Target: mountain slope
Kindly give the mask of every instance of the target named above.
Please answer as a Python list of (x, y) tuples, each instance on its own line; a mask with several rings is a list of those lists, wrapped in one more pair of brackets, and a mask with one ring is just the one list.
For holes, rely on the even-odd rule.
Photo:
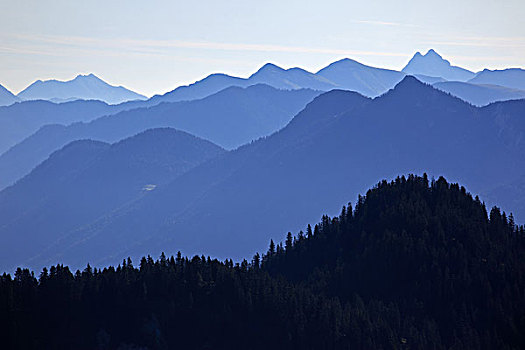
[(116, 104), (131, 100), (144, 100), (146, 97), (129, 90), (121, 86), (113, 86), (108, 84), (93, 74), (87, 75), (80, 75), (69, 81), (64, 81), (50, 80), (44, 81), (38, 80), (19, 93), (18, 97), (25, 100), (53, 100), (61, 102), (73, 99), (94, 100), (98, 100), (103, 101), (109, 104)]
[(0, 87), (0, 106), (7, 106), (19, 101), (21, 100), (18, 98), (3, 86), (1, 84)]
[(511, 100), (516, 99), (525, 99), (525, 90), (512, 89), (496, 85), (484, 85), (460, 82), (439, 82), (432, 85), (442, 91), (447, 92), (454, 96), (458, 97), (465, 101), (477, 106), (483, 106), (494, 102)]
[(286, 125), (294, 115), (319, 93), (312, 90), (297, 90), (291, 91), (279, 90), (263, 85), (256, 85), (245, 89), (232, 87), (201, 100), (173, 103), (164, 103), (153, 107), (136, 109), (100, 118), (89, 123), (77, 123), (69, 126), (51, 125), (45, 127), (0, 156), (0, 189), (13, 183), (18, 179), (27, 174), (37, 165), (47, 158), (52, 152), (59, 149), (71, 141), (87, 138), (107, 142), (115, 142), (150, 128), (161, 127), (172, 127), (211, 141), (227, 149), (234, 148), (263, 136), (273, 133)]
[[(16, 237), (2, 236), (0, 266), (15, 262), (22, 262), (59, 238), (61, 233), (79, 225), (90, 222), (105, 212), (109, 212), (173, 179), (197, 165), (221, 154), (223, 150), (216, 145), (183, 132), (172, 129), (152, 129), (112, 145), (96, 141), (86, 140), (72, 142), (57, 152), (16, 184), (0, 193), (1, 231), (7, 232), (16, 227), (19, 233)], [(39, 227), (50, 223), (54, 221), (52, 233), (41, 235)]]
[(476, 76), (469, 80), (470, 83), (479, 84), (486, 84), (497, 85), (510, 88), (515, 89), (525, 90), (525, 70), (517, 68), (509, 68), (511, 69), (497, 70), (490, 70), (486, 69), (476, 74)]
[[(146, 251), (153, 252), (168, 244), (189, 253), (204, 252), (221, 257), (229, 256), (236, 257), (246, 256), (267, 243), (268, 239), (283, 231), (296, 230), (307, 222), (314, 222), (323, 212), (334, 213), (350, 197), (363, 191), (379, 178), (395, 176), (400, 173), (427, 171), (431, 174), (442, 174), (461, 181), (477, 191), (497, 182), (522, 174), (525, 164), (522, 154), (523, 140), (518, 134), (525, 131), (518, 114), (492, 108), (476, 108), (420, 82), (408, 76), (390, 92), (372, 101), (351, 92), (336, 91), (319, 96), (284, 129), (268, 138), (237, 150), (197, 168), (126, 208), (122, 214), (111, 214), (76, 233), (71, 233), (63, 245), (52, 248), (46, 255), (62, 254), (63, 261), (83, 263), (79, 257), (93, 251), (94, 246), (104, 246), (96, 251), (100, 259), (90, 261), (102, 263), (110, 256), (137, 256)], [(87, 235), (92, 237), (91, 241), (80, 241), (78, 237)], [(120, 247), (120, 253), (115, 252), (114, 246)]]
[(88, 122), (104, 115), (112, 114), (132, 108), (130, 104), (110, 105), (100, 101), (75, 101), (57, 104), (47, 101), (25, 101), (13, 105), (0, 107), (0, 154), (5, 152), (11, 147), (23, 140), (35, 132), (41, 127), (47, 124), (55, 124), (55, 123), (67, 125), (77, 122)]
[(411, 75), (420, 74), (435, 77), (441, 77), (447, 80), (456, 81), (467, 81), (473, 78), (475, 74), (472, 72), (457, 66), (452, 66), (449, 61), (442, 58), (437, 52), (431, 49), (424, 55), (421, 55), (418, 51), (401, 71)]
[(364, 65), (356, 61), (348, 59), (342, 59), (331, 64), (317, 72), (316, 75), (324, 78), (334, 83), (338, 88), (358, 92), (363, 95), (370, 97), (376, 97), (394, 87), (397, 83), (403, 79), (404, 74), (400, 72), (391, 70), (377, 68)]

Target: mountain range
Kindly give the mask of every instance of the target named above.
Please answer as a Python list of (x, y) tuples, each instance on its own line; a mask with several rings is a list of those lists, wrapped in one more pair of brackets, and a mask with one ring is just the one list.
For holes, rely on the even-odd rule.
[[(468, 82), (472, 84), (495, 85), (512, 89), (525, 90), (524, 76), (525, 71), (517, 68), (491, 71), (487, 69), (477, 73), (453, 65), (431, 48), (424, 56), (418, 51), (401, 71), (385, 69), (368, 66), (347, 58), (332, 63), (315, 73), (299, 68), (284, 69), (274, 64), (268, 63), (247, 78), (236, 77), (220, 73), (211, 74), (205, 78), (187, 86), (181, 86), (163, 95), (156, 95), (146, 101), (146, 97), (121, 87), (111, 86), (94, 75), (78, 75), (75, 79), (68, 81), (36, 81), (17, 95), (0, 99), (0, 106), (10, 104), (16, 101), (42, 99), (54, 102), (64, 102), (76, 99), (96, 99), (112, 104), (133, 100), (144, 100), (135, 106), (152, 106), (162, 102), (173, 102), (198, 99), (203, 98), (231, 86), (246, 87), (256, 84), (265, 84), (281, 89), (297, 89), (306, 88), (323, 91), (338, 89), (355, 91), (369, 97), (376, 97), (388, 91), (406, 75), (413, 75), (423, 82), (431, 84), (449, 81)], [(514, 94), (506, 95), (499, 91), (496, 97), (488, 100), (500, 100), (513, 98)], [(470, 93), (463, 96), (468, 99)], [(6, 96), (9, 92), (1, 91)], [(484, 102), (488, 99), (480, 99)]]
[[(16, 259), (13, 237), (24, 242), (32, 239), (36, 232), (34, 227), (28, 228), (27, 223), (36, 220), (28, 209), (34, 198), (11, 209), (0, 210), (2, 246), (13, 248), (4, 252), (7, 261), (16, 261), (33, 267), (58, 261), (80, 266), (86, 263), (105, 264), (123, 256), (138, 256), (145, 252), (154, 253), (171, 246), (190, 254), (204, 251), (214, 256), (239, 258), (251, 254), (285, 231), (296, 231), (307, 223), (316, 221), (323, 213), (333, 214), (350, 198), (355, 197), (379, 179), (409, 172), (443, 175), (466, 184), (470, 190), (481, 192), (490, 189), (493, 184), (508, 182), (524, 174), (525, 162), (522, 152), (525, 128), (522, 114), (525, 109), (525, 100), (502, 102), (479, 108), (410, 77), (406, 77), (396, 87), (380, 97), (371, 99), (354, 92), (335, 90), (316, 97), (284, 128), (277, 133), (211, 159), (137, 199), (102, 215), (89, 224), (85, 222), (64, 230), (56, 222), (57, 215), (69, 216), (66, 209), (43, 204), (38, 219), (38, 235), (60, 237), (57, 241), (51, 240), (37, 255)], [(43, 189), (37, 198), (46, 198), (51, 195), (32, 173), (13, 186), (0, 193), (0, 208), (12, 207), (12, 198), (27, 198), (34, 187)], [(54, 164), (47, 161), (40, 166), (45, 168)], [(517, 218), (523, 217), (525, 213), (515, 212)]]
[[(289, 89), (307, 88), (324, 91), (339, 89), (355, 91), (367, 97), (377, 97), (392, 88), (407, 75), (413, 75), (421, 81), (429, 84), (442, 83), (448, 81), (467, 82), (471, 84), (496, 85), (492, 91), (486, 89), (481, 92), (482, 96), (477, 96), (471, 92), (463, 93), (456, 88), (450, 91), (460, 93), (460, 98), (477, 105), (516, 98), (516, 94), (522, 94), (525, 88), (521, 82), (525, 81), (525, 71), (521, 69), (512, 69), (497, 71), (484, 71), (477, 73), (452, 65), (435, 51), (431, 48), (426, 54), (416, 53), (401, 71), (385, 69), (368, 66), (347, 58), (332, 63), (313, 74), (301, 68), (284, 69), (273, 64), (266, 64), (248, 78), (235, 77), (224, 74), (213, 74), (188, 86), (181, 86), (163, 95), (156, 95), (146, 103), (150, 105), (165, 101), (170, 102), (200, 98), (204, 97), (230, 86), (236, 86), (245, 87), (253, 84), (262, 83), (278, 88)], [(518, 92), (513, 91), (498, 90), (499, 87), (522, 90)], [(471, 90), (476, 88), (469, 85), (465, 89)], [(489, 94), (488, 98), (483, 96)]]
[[(291, 90), (280, 90), (261, 84), (245, 88), (231, 87), (200, 100), (187, 101), (171, 103), (162, 103), (156, 106), (131, 109), (110, 115), (110, 110), (117, 111), (123, 108), (128, 108), (129, 104), (110, 106), (92, 101), (79, 101), (71, 102), (71, 106), (93, 104), (101, 108), (99, 115), (107, 112), (108, 115), (89, 122), (79, 122), (66, 126), (57, 124), (45, 126), (4, 153), (0, 157), (0, 188), (4, 188), (28, 173), (52, 153), (74, 140), (89, 139), (113, 143), (151, 128), (170, 127), (185, 131), (215, 143), (227, 149), (235, 148), (264, 136), (269, 135), (285, 126), (303, 107), (320, 93), (310, 89)], [(59, 123), (58, 117), (62, 114), (67, 117), (71, 114), (76, 115), (64, 107), (69, 104), (56, 105), (43, 101), (34, 101), (50, 108), (55, 114), (50, 113), (55, 123)], [(20, 118), (20, 114), (13, 111), (28, 106), (24, 103), (6, 107), (6, 114), (14, 118)], [(98, 116), (94, 111), (86, 115), (93, 117)], [(81, 107), (80, 111), (87, 111), (87, 107)], [(19, 125), (12, 121), (9, 125)], [(77, 120), (83, 115), (78, 113)]]
[[(135, 100), (115, 105), (106, 106), (90, 101), (77, 101), (73, 104), (62, 103), (54, 105), (37, 102), (26, 102), (6, 108), (0, 108), (0, 153), (9, 158), (4, 152), (16, 145), (18, 149), (24, 149), (23, 145), (16, 144), (32, 142), (28, 138), (41, 127), (50, 124), (60, 124), (66, 126), (73, 123), (89, 121), (104, 115), (111, 115), (122, 111), (155, 106), (163, 102), (173, 102), (200, 99), (231, 87), (248, 87), (254, 84), (264, 84), (281, 89), (297, 89), (306, 88), (318, 91), (326, 91), (336, 88), (358, 92), (369, 97), (378, 96), (391, 88), (403, 78), (407, 73), (370, 67), (349, 59), (344, 59), (333, 63), (314, 74), (298, 68), (283, 69), (273, 64), (266, 64), (247, 79), (234, 77), (223, 74), (214, 74), (189, 86), (180, 87), (164, 95), (155, 96), (148, 100)], [(500, 71), (482, 71), (467, 82), (459, 81), (448, 81), (442, 77), (454, 78), (453, 74), (463, 74), (459, 79), (466, 80), (465, 70), (453, 66), (433, 50), (429, 50), (425, 55), (416, 53), (404, 70), (413, 73), (416, 78), (477, 106), (481, 106), (499, 101), (524, 98), (525, 94), (522, 83), (525, 79), (525, 72), (520, 69), (511, 69)], [(9, 151), (16, 158), (21, 159), (20, 164), (10, 163), (3, 165), (0, 159), (0, 189), (11, 183), (26, 173), (53, 152), (66, 144), (52, 139), (43, 141), (56, 146), (42, 148), (35, 144), (31, 149), (27, 148), (25, 152), (34, 152), (34, 155), (24, 155)], [(187, 132), (196, 132), (197, 136), (208, 137), (213, 141), (226, 148), (231, 148), (278, 130), (283, 124), (270, 122), (252, 126), (252, 128), (263, 127), (247, 134), (243, 132), (236, 138), (229, 141), (228, 138), (218, 139), (209, 134), (199, 134), (203, 129), (210, 128), (208, 124), (188, 126)], [(73, 86), (93, 81), (104, 86), (108, 85), (92, 75), (80, 76), (68, 83)], [(185, 129), (179, 124), (148, 124), (142, 128), (135, 128), (133, 132), (139, 132), (151, 127), (164, 125)], [(104, 139), (95, 135), (85, 134), (85, 136), (104, 141), (115, 142), (115, 138)], [(212, 114), (205, 118), (196, 118), (206, 124)], [(104, 88), (97, 88), (97, 93), (106, 94)], [(68, 137), (66, 141), (72, 141), (76, 138)], [(217, 123), (219, 118), (211, 118)], [(38, 137), (44, 140), (41, 132)], [(259, 119), (267, 114), (261, 113)], [(219, 129), (227, 127), (220, 124)], [(131, 136), (128, 132), (123, 137)], [(48, 126), (44, 130), (51, 130)], [(240, 130), (245, 130), (241, 125)]]
[[(150, 99), (121, 87), (111, 86), (94, 75), (78, 75), (75, 79), (68, 81), (36, 81), (16, 96), (7, 91), (2, 91), (0, 105), (8, 105), (17, 101), (41, 99), (57, 102), (65, 102), (77, 99), (97, 99), (110, 104), (133, 101), (134, 107), (153, 106), (162, 102), (173, 102), (198, 99), (203, 98), (231, 86), (246, 87), (256, 84), (265, 84), (281, 89), (297, 89), (306, 88), (323, 91), (336, 89), (352, 90), (369, 97), (376, 97), (390, 89), (406, 75), (413, 75), (423, 82), (431, 84), (449, 81), (468, 82), (472, 84), (495, 85), (512, 89), (525, 90), (523, 82), (525, 74), (522, 69), (515, 68), (493, 71), (485, 70), (475, 73), (460, 67), (454, 66), (431, 48), (426, 54), (416, 53), (401, 71), (385, 69), (368, 66), (347, 58), (332, 63), (315, 73), (299, 68), (284, 69), (274, 64), (267, 63), (246, 79), (219, 73), (212, 74), (190, 85), (178, 87), (171, 91), (162, 95), (155, 95)], [(487, 101), (512, 99), (516, 95), (512, 93), (507, 94), (497, 91), (495, 97), (478, 99), (483, 102)], [(469, 98), (472, 94), (464, 94), (462, 98)], [(472, 103), (477, 99), (466, 100)]]

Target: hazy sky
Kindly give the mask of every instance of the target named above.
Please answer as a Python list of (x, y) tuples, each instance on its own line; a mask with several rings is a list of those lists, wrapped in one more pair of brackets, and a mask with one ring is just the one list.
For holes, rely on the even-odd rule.
[(284, 67), (297, 66), (314, 71), (337, 59), (349, 57), (366, 64), (400, 70), (415, 52), (433, 48), (454, 64), (476, 71), (484, 68), (525, 67), (525, 0), (519, 0), (362, 1), (296, 0), (261, 1), (237, 0), (194, 1), (115, 0), (0, 0), (0, 84), (17, 93), (36, 79), (51, 79), (68, 80), (80, 73), (94, 73), (111, 84), (122, 85), (148, 96), (168, 91), (179, 85), (194, 82), (212, 72), (222, 72), (246, 77), (268, 61)]

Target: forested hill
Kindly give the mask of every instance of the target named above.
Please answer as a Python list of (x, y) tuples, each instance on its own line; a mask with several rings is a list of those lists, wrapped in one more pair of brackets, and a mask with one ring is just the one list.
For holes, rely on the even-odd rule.
[(237, 264), (196, 256), (191, 259), (180, 257), (143, 258), (136, 267), (129, 259), (117, 267), (71, 272), (67, 267), (59, 265), (41, 272), (38, 278), (28, 270), (18, 269), (13, 278), (4, 274), (0, 279), (0, 340), (2, 349), (358, 349), (521, 349), (525, 347), (525, 238), (524, 227), (516, 227), (512, 218), (494, 207), (488, 214), (483, 203), (456, 184), (449, 184), (442, 178), (432, 182), (425, 177), (410, 176), (382, 182), (358, 200), (354, 209), (350, 206), (343, 209), (339, 218), (323, 217), (322, 222), (294, 236), (290, 233), (283, 245), (271, 243), (267, 253)]

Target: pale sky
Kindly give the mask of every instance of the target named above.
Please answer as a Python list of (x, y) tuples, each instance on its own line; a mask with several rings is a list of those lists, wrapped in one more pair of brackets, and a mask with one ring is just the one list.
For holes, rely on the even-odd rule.
[(287, 68), (296, 66), (315, 71), (340, 58), (349, 57), (369, 65), (400, 70), (416, 51), (426, 52), (431, 47), (452, 63), (474, 71), (512, 67), (525, 68), (525, 1), (521, 0), (359, 1), (301, 0), (256, 1), (242, 0), (180, 0), (164, 1), (148, 0), (0, 0), (0, 83), (16, 94), (37, 79), (69, 80), (79, 74), (93, 73), (111, 84), (124, 86), (148, 96), (166, 92), (180, 85), (194, 82), (213, 72), (220, 72), (246, 77), (268, 61)]

